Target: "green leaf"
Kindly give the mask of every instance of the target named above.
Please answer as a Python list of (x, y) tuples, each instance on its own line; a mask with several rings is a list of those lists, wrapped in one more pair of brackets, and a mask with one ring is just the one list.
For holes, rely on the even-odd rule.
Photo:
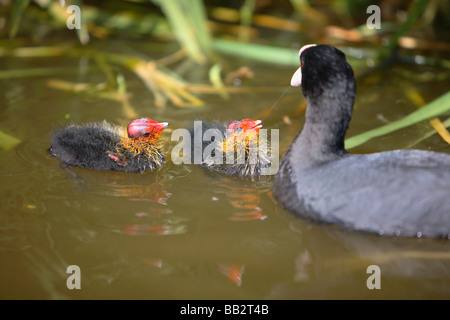
[(207, 18), (206, 11), (202, 0), (197, 0), (195, 1), (191, 1), (188, 6), (192, 24), (195, 28), (197, 36), (198, 41), (201, 47), (208, 56), (211, 55), (211, 36), (209, 30), (207, 26)]
[(450, 111), (450, 91), (449, 91), (416, 111), (412, 112), (407, 116), (399, 120), (380, 127), (346, 139), (345, 144), (346, 149), (350, 149), (366, 142), (373, 138), (388, 134), (392, 132), (431, 118), (438, 116), (446, 112)]
[[(58, 67), (54, 68), (34, 68), (20, 69), (4, 70), (0, 70), (0, 79), (24, 78), (31, 77), (47, 76), (58, 75), (62, 75), (77, 74), (80, 72), (78, 67)], [(97, 68), (89, 67), (88, 71), (97, 70)]]
[(185, 49), (189, 56), (197, 62), (202, 63), (206, 62), (209, 49), (209, 41), (210, 43), (208, 30), (205, 26), (207, 20), (201, 0), (169, 0), (159, 1), (153, 0), (153, 2), (159, 5), (170, 25), (172, 30), (181, 46)]
[(18, 30), (19, 25), (20, 23), (20, 19), (23, 12), (29, 4), (31, 0), (16, 0), (14, 1), (13, 2), (13, 7), (11, 13), (11, 23), (9, 33), (10, 38), (14, 38)]
[(237, 42), (220, 39), (214, 39), (212, 43), (213, 49), (219, 52), (264, 62), (290, 66), (299, 66), (299, 62), (298, 51), (288, 48), (282, 48), (270, 46)]
[(249, 29), (251, 25), (254, 12), (256, 4), (256, 0), (245, 0), (245, 1), (241, 8), (239, 14), (240, 12), (241, 25), (239, 33), (239, 39), (246, 42), (248, 41), (250, 37), (249, 33)]
[(398, 41), (403, 34), (405, 34), (424, 11), (427, 4), (428, 4), (429, 0), (416, 0), (413, 5), (411, 11), (408, 16), (406, 20), (398, 29), (394, 35), (390, 38), (389, 43), (386, 47), (383, 47), (380, 51), (378, 56), (378, 60), (384, 59), (387, 55), (391, 53), (398, 44)]
[(219, 94), (225, 99), (229, 99), (229, 93), (223, 90), (224, 85), (222, 80), (221, 77), (222, 66), (219, 64), (215, 64), (210, 68), (209, 73), (209, 78), (211, 83), (219, 90)]
[[(407, 146), (403, 146), (403, 149), (408, 149), (412, 148), (419, 143), (428, 138), (438, 133), (434, 128), (427, 132), (422, 136), (408, 145)], [(442, 124), (445, 128), (449, 128), (450, 126), (450, 118), (449, 118), (442, 122)]]

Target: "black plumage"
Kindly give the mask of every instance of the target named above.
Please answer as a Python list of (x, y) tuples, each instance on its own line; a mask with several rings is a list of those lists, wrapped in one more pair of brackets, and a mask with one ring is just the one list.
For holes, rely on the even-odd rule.
[(336, 224), (361, 231), (389, 235), (437, 237), (450, 237), (450, 155), (446, 154), (421, 150), (399, 150), (368, 154), (349, 154), (344, 147), (344, 139), (351, 117), (356, 90), (356, 84), (352, 69), (342, 52), (332, 46), (324, 45), (317, 46), (309, 45), (299, 51), (301, 66), (290, 83), (294, 86), (302, 85), (303, 93), (307, 101), (306, 118), (303, 129), (291, 145), (281, 161), (279, 171), (274, 178), (273, 189), (274, 196), (283, 207), (301, 217), (316, 221)]

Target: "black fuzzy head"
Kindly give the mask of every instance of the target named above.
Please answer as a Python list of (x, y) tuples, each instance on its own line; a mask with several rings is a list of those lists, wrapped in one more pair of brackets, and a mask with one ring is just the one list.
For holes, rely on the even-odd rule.
[(342, 92), (354, 94), (356, 88), (353, 70), (346, 60), (345, 54), (333, 46), (327, 45), (320, 45), (307, 48), (300, 54), (300, 59), (302, 79), (301, 83), (304, 96), (310, 99), (317, 99), (322, 95), (324, 91)]

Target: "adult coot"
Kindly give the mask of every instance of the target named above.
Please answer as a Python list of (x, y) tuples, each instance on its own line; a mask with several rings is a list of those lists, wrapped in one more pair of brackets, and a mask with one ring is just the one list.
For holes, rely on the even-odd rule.
[(292, 87), (301, 85), (307, 102), (306, 119), (303, 129), (288, 149), (280, 163), (280, 169), (274, 180), (273, 189), (274, 195), (282, 206), (301, 217), (321, 222), (336, 224), (358, 230), (386, 235), (421, 236), (440, 238), (450, 238), (450, 155), (441, 153), (417, 150), (399, 150), (368, 154), (349, 154), (344, 148), (344, 137), (350, 121), (356, 90), (354, 74), (343, 53), (334, 47), (327, 45), (306, 45), (299, 52), (301, 66), (294, 75), (291, 81)]
[(49, 151), (52, 155), (62, 160), (64, 164), (74, 166), (99, 170), (114, 170), (130, 172), (142, 172), (155, 169), (161, 166), (165, 163), (165, 158), (161, 149), (162, 145), (159, 140), (162, 130), (168, 126), (168, 122), (157, 122), (148, 118), (142, 118), (131, 121), (126, 130), (114, 125), (110, 124), (105, 121), (100, 123), (93, 123), (85, 125), (71, 125), (62, 129), (55, 131), (52, 136), (52, 144)]

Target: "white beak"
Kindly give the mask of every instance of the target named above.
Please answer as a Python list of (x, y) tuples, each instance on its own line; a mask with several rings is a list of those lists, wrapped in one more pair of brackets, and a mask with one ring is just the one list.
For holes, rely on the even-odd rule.
[[(301, 67), (297, 69), (297, 70), (294, 74), (291, 79), (291, 86), (297, 87), (301, 85), (302, 81), (302, 74)], [(299, 51), (299, 58), (303, 52), (304, 51), (309, 48), (312, 47), (317, 46), (314, 44), (310, 44), (308, 45), (304, 45)]]
[(291, 79), (291, 86), (296, 87), (300, 86), (302, 81), (302, 71), (300, 66), (295, 73), (293, 75)]

